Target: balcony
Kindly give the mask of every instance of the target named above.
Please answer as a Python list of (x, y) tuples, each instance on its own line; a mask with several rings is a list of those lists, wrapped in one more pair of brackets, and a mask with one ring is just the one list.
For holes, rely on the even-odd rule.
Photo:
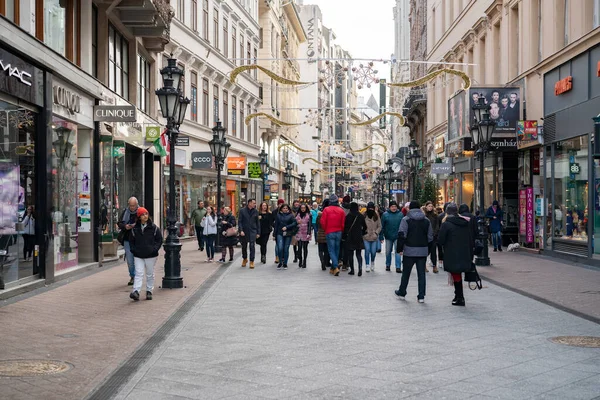
[(144, 46), (151, 51), (163, 51), (165, 46), (170, 40), (170, 25), (174, 14), (167, 0), (115, 0), (109, 7), (115, 8), (115, 13), (126, 28), (130, 30), (133, 35), (144, 39)]

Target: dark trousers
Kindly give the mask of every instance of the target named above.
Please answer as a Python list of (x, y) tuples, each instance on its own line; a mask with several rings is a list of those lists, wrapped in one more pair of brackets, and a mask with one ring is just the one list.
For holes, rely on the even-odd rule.
[(203, 227), (199, 226), (195, 226), (195, 230), (199, 249), (202, 250), (204, 249), (204, 244)]
[(339, 256), (339, 260), (338, 265), (340, 261), (342, 263), (344, 267), (347, 267), (348, 265), (346, 257), (346, 252), (345, 241), (343, 240), (341, 240), (340, 245)]
[(291, 246), (293, 247), (294, 256), (294, 260), (298, 260), (300, 258), (299, 251), (299, 245), (295, 245)]
[(270, 235), (269, 233), (264, 233), (266, 234), (261, 234), (261, 235), (256, 241), (257, 244), (259, 244), (261, 257), (266, 257), (267, 250), (267, 246), (269, 241)]
[[(438, 259), (438, 260), (443, 262), (444, 258), (444, 250), (442, 245), (436, 242), (437, 251)], [(435, 263), (434, 265), (436, 265)]]
[(214, 246), (216, 238), (216, 234), (205, 235), (204, 239), (206, 242), (206, 250), (207, 256), (210, 260), (214, 258), (215, 250), (215, 246)]
[(248, 259), (248, 244), (250, 248), (250, 261), (254, 263), (255, 257), (255, 247), (256, 241), (252, 240), (249, 239), (248, 236), (243, 236), (239, 236), (241, 247), (242, 245), (242, 258), (244, 259)]
[(424, 299), (426, 292), (426, 275), (425, 270), (427, 257), (415, 257), (403, 256), (403, 268), (400, 289), (399, 287), (399, 292), (400, 296), (406, 296), (408, 283), (409, 283), (410, 275), (413, 267), (416, 263), (417, 274), (418, 278), (418, 299)]
[(326, 268), (330, 266), (330, 258), (327, 243), (318, 243), (319, 258), (321, 262), (321, 266)]
[(431, 248), (430, 255), (430, 259), (433, 266), (434, 267), (438, 266), (437, 265), (437, 248), (438, 248), (436, 240), (434, 238), (434, 242), (431, 245), (430, 250)]
[(356, 254), (356, 258), (358, 262), (358, 266), (359, 270), (362, 270), (362, 265), (363, 261), (362, 256), (362, 251), (363, 250), (359, 249), (354, 250), (346, 249), (345, 250), (344, 256), (346, 257), (344, 261), (344, 264), (349, 266), (352, 272), (353, 270), (354, 272), (354, 261), (353, 257), (355, 253)]
[(298, 241), (298, 257), (300, 264), (302, 264), (306, 262), (308, 253), (308, 246), (309, 242), (307, 241)]
[(23, 234), (22, 236), (24, 240), (23, 254), (24, 258), (31, 258), (33, 253), (35, 240), (35, 235)]

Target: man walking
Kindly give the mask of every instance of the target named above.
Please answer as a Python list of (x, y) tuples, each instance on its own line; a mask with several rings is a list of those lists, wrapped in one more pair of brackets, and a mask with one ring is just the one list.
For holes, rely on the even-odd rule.
[(345, 224), (345, 219), (346, 215), (342, 208), (339, 205), (339, 197), (335, 194), (331, 194), (329, 201), (329, 206), (324, 209), (321, 216), (320, 223), (325, 232), (328, 251), (331, 261), (330, 273), (335, 276), (339, 276), (339, 269), (338, 265), (342, 234)]
[[(280, 207), (285, 203), (284, 199), (278, 199), (277, 203), (277, 207), (276, 209), (272, 211), (273, 225), (276, 220), (277, 220), (277, 216), (279, 212)], [(278, 247), (279, 246), (275, 245), (275, 264), (279, 265), (279, 260)]]
[[(395, 265), (397, 274), (402, 272), (400, 254), (398, 254), (397, 245), (398, 234), (400, 226), (404, 216), (400, 211), (396, 202), (392, 200), (389, 204), (388, 210), (382, 215), (382, 230), (386, 246), (386, 271), (391, 271), (391, 260), (392, 254), (395, 254)], [(394, 252), (394, 247), (396, 247), (396, 251)]]
[(312, 208), (310, 211), (311, 215), (311, 221), (314, 232), (315, 244), (318, 244), (317, 239), (318, 228), (317, 223), (317, 219), (319, 212), (318, 207), (318, 203), (314, 202), (313, 201)]
[(204, 201), (198, 201), (198, 208), (192, 212), (191, 218), (194, 224), (198, 243), (198, 250), (203, 251), (204, 249), (204, 237), (203, 239), (204, 228), (201, 224), (207, 212), (204, 206)]
[(246, 267), (248, 260), (248, 243), (250, 246), (250, 269), (254, 269), (255, 249), (256, 240), (259, 235), (260, 230), (259, 225), (258, 212), (256, 209), (256, 202), (254, 199), (250, 199), (245, 207), (240, 210), (238, 222), (238, 227), (240, 238), (240, 242), (242, 246), (242, 267)]
[(128, 285), (131, 286), (134, 284), (135, 272), (135, 265), (134, 256), (131, 251), (130, 240), (131, 231), (135, 225), (137, 220), (137, 212), (139, 205), (138, 201), (136, 197), (131, 197), (128, 201), (128, 207), (123, 212), (117, 224), (120, 230), (119, 235), (123, 235), (123, 245), (125, 252), (125, 258), (127, 262), (130, 279)]
[(408, 213), (406, 217), (402, 219), (398, 236), (397, 252), (403, 255), (403, 268), (400, 289), (395, 291), (395, 294), (404, 300), (407, 293), (407, 288), (413, 266), (416, 264), (418, 280), (418, 294), (417, 298), (419, 303), (424, 303), (424, 299), (426, 292), (426, 275), (425, 270), (427, 257), (429, 252), (429, 248), (433, 243), (433, 230), (430, 222), (422, 210), (419, 202), (413, 200), (410, 204)]

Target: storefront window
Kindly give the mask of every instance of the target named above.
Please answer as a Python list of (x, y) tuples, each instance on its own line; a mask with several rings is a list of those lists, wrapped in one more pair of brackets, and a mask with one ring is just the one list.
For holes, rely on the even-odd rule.
[(77, 203), (78, 198), (77, 191), (77, 126), (73, 124), (57, 118), (53, 118), (52, 149), (53, 180), (52, 219), (52, 227), (54, 239), (55, 268), (57, 272), (70, 267), (76, 266), (78, 262)]
[(588, 181), (589, 177), (587, 165), (588, 155), (588, 137), (586, 135), (560, 142), (554, 143), (554, 202), (551, 209), (554, 214), (554, 229), (553, 236), (559, 238), (587, 242), (588, 204)]
[[(4, 282), (10, 282), (36, 274), (39, 263), (33, 251), (35, 243), (35, 219), (39, 218), (40, 214), (36, 208), (34, 153), (35, 126), (34, 113), (28, 110), (0, 101), (0, 177), (0, 270)], [(30, 218), (26, 218), (27, 214), (33, 215), (34, 224), (27, 223)]]

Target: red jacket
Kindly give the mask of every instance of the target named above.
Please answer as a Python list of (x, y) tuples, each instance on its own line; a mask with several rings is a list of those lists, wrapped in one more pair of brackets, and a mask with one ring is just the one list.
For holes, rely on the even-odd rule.
[(328, 206), (323, 210), (321, 218), (320, 223), (324, 230), (326, 235), (331, 233), (338, 232), (343, 232), (344, 228), (346, 215), (344, 211), (341, 207), (337, 206)]

